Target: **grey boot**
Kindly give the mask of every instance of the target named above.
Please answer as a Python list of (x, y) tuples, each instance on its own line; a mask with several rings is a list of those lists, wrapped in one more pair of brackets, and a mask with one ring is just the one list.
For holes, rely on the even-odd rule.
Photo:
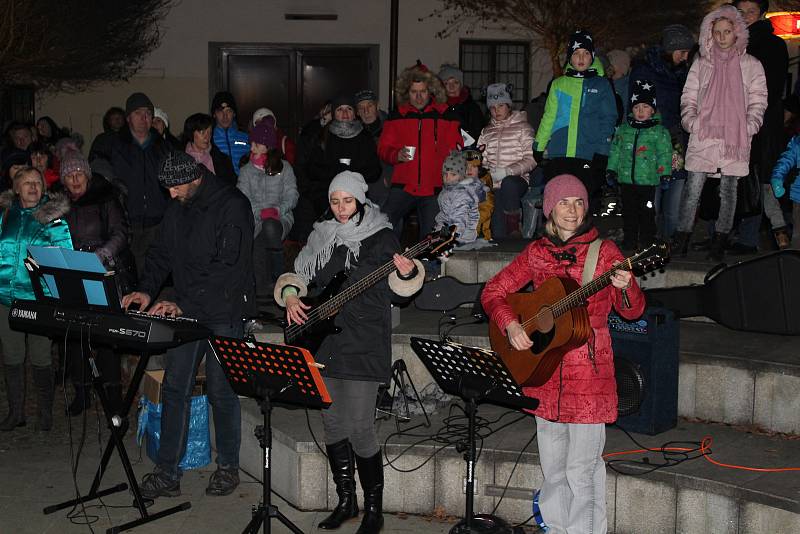
[(4, 367), (6, 388), (9, 408), (8, 414), (0, 423), (0, 431), (11, 431), (18, 427), (25, 426), (24, 406), (25, 392), (25, 374), (24, 365), (5, 365)]
[(51, 430), (53, 423), (53, 418), (52, 413), (54, 397), (54, 377), (52, 367), (48, 366), (41, 367), (32, 366), (34, 383), (37, 391), (37, 429), (41, 431), (47, 431)]

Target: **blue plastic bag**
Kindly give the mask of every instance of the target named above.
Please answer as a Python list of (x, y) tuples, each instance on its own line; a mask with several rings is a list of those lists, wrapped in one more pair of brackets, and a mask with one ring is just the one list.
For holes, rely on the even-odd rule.
[[(186, 451), (178, 466), (182, 470), (198, 469), (207, 465), (211, 462), (211, 445), (210, 441), (208, 400), (205, 394), (191, 397), (190, 408), (189, 427), (187, 435), (187, 444)], [(142, 440), (145, 434), (147, 435), (147, 444), (146, 451), (148, 456), (153, 462), (157, 462), (160, 441), (162, 404), (156, 404), (143, 396), (140, 401), (138, 422), (137, 443), (141, 446)]]

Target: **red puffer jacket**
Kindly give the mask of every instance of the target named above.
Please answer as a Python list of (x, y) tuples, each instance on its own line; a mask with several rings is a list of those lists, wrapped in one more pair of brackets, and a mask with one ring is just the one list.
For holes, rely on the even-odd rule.
[[(626, 291), (631, 308), (623, 308), (622, 292), (610, 285), (588, 299), (588, 310), (594, 337), (589, 340), (594, 346), (595, 366), (589, 358), (588, 343), (567, 353), (549, 381), (539, 388), (524, 388), (525, 394), (539, 399), (540, 404), (534, 414), (547, 420), (569, 423), (611, 423), (617, 419), (617, 396), (611, 340), (607, 325), (607, 318), (612, 306), (626, 319), (635, 319), (643, 313), (645, 305), (644, 295), (633, 278), (631, 288)], [(489, 317), (504, 331), (507, 325), (517, 317), (504, 300), (507, 295), (516, 292), (532, 281), (535, 288), (551, 277), (568, 277), (580, 282), (589, 245), (598, 235), (598, 231), (593, 228), (583, 234), (574, 236), (563, 246), (556, 246), (547, 236), (534, 241), (507, 266), (487, 282), (482, 294), (481, 301)], [(611, 268), (614, 261), (625, 259), (612, 241), (604, 240), (600, 249), (595, 277)], [(558, 259), (553, 255), (565, 252), (574, 256), (576, 260)]]
[[(413, 196), (429, 196), (435, 194), (435, 189), (442, 188), (442, 165), (451, 150), (463, 145), (458, 118), (446, 111), (448, 105), (431, 102), (421, 111), (407, 103), (400, 106), (384, 123), (378, 146), (378, 154), (383, 161), (394, 166), (392, 177), (392, 184), (404, 185), (404, 190)], [(417, 147), (414, 159), (407, 162), (397, 163), (398, 153), (406, 146), (413, 146)]]

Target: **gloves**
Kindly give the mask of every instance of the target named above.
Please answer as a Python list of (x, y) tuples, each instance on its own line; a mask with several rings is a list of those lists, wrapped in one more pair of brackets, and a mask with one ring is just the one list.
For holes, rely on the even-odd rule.
[(533, 153), (533, 157), (538, 166), (544, 159), (543, 151), (538, 151), (534, 150)]
[(265, 208), (261, 210), (260, 215), (261, 220), (274, 219), (278, 220), (280, 218), (279, 209), (277, 208)]
[(508, 168), (504, 167), (496, 167), (489, 170), (491, 175), (494, 182), (499, 182), (508, 175)]
[(663, 183), (670, 182), (673, 180), (673, 176), (670, 174), (665, 174), (667, 175), (663, 175), (660, 177), (660, 181)]
[(772, 179), (771, 184), (775, 198), (781, 198), (785, 193), (785, 189), (782, 180), (776, 179)]
[(606, 173), (606, 183), (609, 187), (613, 187), (617, 185), (617, 176), (618, 176), (616, 172), (612, 170), (607, 170)]

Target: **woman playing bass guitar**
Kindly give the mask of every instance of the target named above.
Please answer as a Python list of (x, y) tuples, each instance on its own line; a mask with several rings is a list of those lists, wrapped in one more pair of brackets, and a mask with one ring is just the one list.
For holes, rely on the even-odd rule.
[[(524, 387), (525, 394), (539, 399), (540, 405), (535, 411), (539, 452), (544, 482), (535, 499), (535, 507), (540, 513), (536, 518), (540, 525), (546, 524), (552, 532), (606, 533), (607, 529), (605, 490), (606, 471), (602, 456), (605, 439), (605, 424), (617, 419), (617, 395), (611, 339), (606, 323), (612, 305), (624, 318), (633, 319), (642, 314), (645, 304), (644, 296), (630, 272), (618, 269), (612, 276), (611, 284), (590, 297), (587, 304), (591, 331), (587, 343), (566, 353), (552, 377), (540, 387)], [(535, 289), (552, 277), (570, 278), (580, 283), (590, 244), (599, 237), (588, 213), (588, 194), (580, 180), (571, 175), (559, 175), (547, 183), (544, 193), (543, 210), (547, 220), (544, 235), (535, 241), (486, 284), (481, 299), (487, 314), (508, 337), (511, 344), (516, 350), (528, 350), (533, 344), (506, 301), (506, 297), (532, 282)], [(624, 258), (613, 241), (605, 240), (600, 246), (596, 272), (604, 273)]]
[(382, 527), (383, 463), (374, 427), (374, 408), (379, 384), (389, 380), (391, 363), (391, 321), (390, 302), (393, 293), (406, 298), (420, 289), (424, 278), (424, 268), (421, 262), (399, 255), (400, 245), (387, 218), (376, 205), (366, 199), (367, 184), (359, 173), (345, 171), (335, 176), (328, 189), (329, 209), (315, 224), (306, 244), (295, 261), (295, 273), (282, 274), (276, 284), (275, 297), (280, 305), (285, 305), (289, 325), (306, 323), (313, 314), (309, 306), (299, 299), (307, 293), (307, 285), (312, 281), (319, 287), (325, 287), (342, 270), (349, 272), (345, 286), (355, 284), (389, 261), (397, 269), (341, 308), (335, 322), (342, 332), (325, 338), (315, 355), (317, 361), (327, 366), (322, 373), (334, 404), (322, 413), (327, 454), (339, 500), (333, 512), (317, 526), (322, 529), (336, 529), (345, 521), (358, 515), (355, 489), (354, 462), (357, 466), (364, 495), (364, 515), (358, 534), (377, 534)]

